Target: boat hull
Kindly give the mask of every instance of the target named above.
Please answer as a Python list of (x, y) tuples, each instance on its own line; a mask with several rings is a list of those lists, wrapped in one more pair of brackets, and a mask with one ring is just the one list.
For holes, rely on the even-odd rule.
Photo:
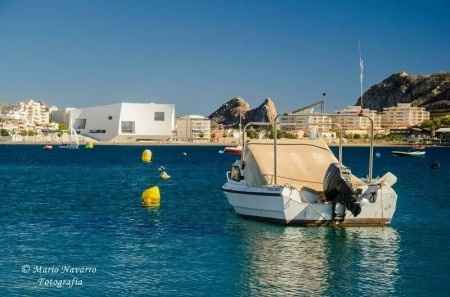
[(317, 195), (308, 191), (299, 191), (293, 188), (281, 187), (247, 187), (244, 183), (229, 181), (222, 188), (228, 201), (237, 214), (245, 218), (277, 223), (285, 225), (314, 226), (341, 225), (339, 226), (381, 226), (390, 224), (391, 219), (395, 211), (397, 195), (390, 187), (381, 187), (378, 191), (376, 201), (372, 203), (368, 201), (361, 202), (362, 211), (356, 218), (347, 209), (343, 220), (335, 220), (333, 213), (333, 204), (329, 202), (322, 203), (317, 202)]
[(343, 221), (323, 220), (293, 220), (287, 223), (285, 220), (266, 217), (248, 215), (237, 213), (240, 217), (251, 220), (273, 223), (282, 225), (291, 226), (313, 227), (326, 226), (331, 226), (354, 227), (363, 226), (367, 227), (374, 226), (384, 226), (391, 224), (389, 219), (378, 218), (356, 219), (344, 219)]
[(242, 148), (240, 147), (225, 147), (224, 150), (225, 153), (233, 155), (240, 156), (242, 152)]
[(403, 156), (408, 157), (406, 156), (415, 157), (423, 156), (427, 153), (424, 151), (416, 151), (412, 152), (400, 151), (392, 151), (392, 154), (396, 156)]

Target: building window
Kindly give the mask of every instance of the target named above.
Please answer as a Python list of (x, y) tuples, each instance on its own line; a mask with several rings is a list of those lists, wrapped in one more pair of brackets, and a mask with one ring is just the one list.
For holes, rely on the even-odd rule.
[(155, 112), (154, 115), (154, 121), (164, 121), (165, 119), (165, 113), (163, 112)]
[(102, 129), (98, 129), (94, 130), (89, 130), (89, 133), (93, 134), (97, 134), (101, 133), (102, 134), (106, 133), (106, 130)]
[(74, 124), (74, 128), (77, 129), (85, 129), (86, 125), (86, 121), (88, 120), (85, 119), (76, 119)]
[(133, 121), (122, 121), (121, 124), (121, 132), (123, 133), (127, 133), (134, 134), (135, 132), (135, 122)]

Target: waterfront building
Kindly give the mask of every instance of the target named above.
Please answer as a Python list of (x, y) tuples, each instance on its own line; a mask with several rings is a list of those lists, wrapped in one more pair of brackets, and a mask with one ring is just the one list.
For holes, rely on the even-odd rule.
[(217, 125), (213, 128), (211, 128), (211, 140), (214, 142), (220, 142), (224, 137), (225, 131), (222, 125)]
[(70, 125), (70, 123), (71, 119), (73, 124), (74, 123), (76, 118), (80, 115), (81, 111), (82, 110), (78, 108), (68, 107), (67, 108), (54, 110), (50, 113), (50, 122), (59, 124), (60, 127), (64, 127), (68, 129)]
[(334, 118), (334, 123), (338, 124), (342, 127), (343, 131), (347, 134), (361, 134), (366, 135), (369, 133), (370, 125), (370, 120), (365, 117), (361, 117), (358, 115), (364, 115), (369, 117), (373, 120), (374, 132), (377, 134), (384, 133), (381, 124), (381, 115), (373, 110), (367, 109), (360, 106), (349, 106), (336, 112), (339, 114), (354, 115), (352, 116), (338, 117)]
[(25, 130), (28, 128), (26, 124), (23, 120), (13, 119), (6, 116), (7, 115), (4, 115), (0, 116), (0, 128), (1, 130), (5, 130), (11, 135), (15, 134), (16, 131), (20, 131)]
[(50, 112), (48, 106), (41, 102), (30, 99), (29, 101), (19, 102), (6, 108), (4, 113), (5, 117), (10, 119), (22, 121), (29, 127), (39, 126), (43, 126), (49, 124), (50, 116)]
[(50, 122), (55, 123), (61, 124), (66, 122), (66, 109), (55, 109), (50, 112)]
[[(314, 111), (313, 107), (312, 109), (303, 110), (299, 112), (287, 114), (280, 117), (280, 121), (282, 129), (288, 131), (297, 131), (301, 130), (305, 132), (313, 129), (320, 133), (324, 133), (329, 132), (332, 128), (332, 118)], [(303, 115), (301, 116), (294, 116), (296, 115)]]
[(140, 141), (163, 140), (171, 139), (175, 130), (175, 105), (171, 104), (143, 103), (116, 103), (107, 105), (68, 110), (69, 125), (73, 122), (73, 128), (82, 135), (101, 141), (128, 142)]
[(404, 129), (412, 126), (419, 125), (424, 121), (430, 119), (430, 113), (422, 107), (413, 106), (409, 103), (398, 103), (397, 105), (392, 107), (384, 108), (381, 115), (382, 119), (382, 124), (383, 128), (390, 129)]
[(2, 107), (0, 118), (0, 125), (5, 135), (5, 129), (10, 135), (25, 134), (35, 134), (46, 133), (55, 130), (55, 125), (50, 123), (50, 111), (55, 109), (56, 107), (52, 106), (50, 108), (42, 102), (30, 99), (31, 100), (16, 103)]
[(445, 127), (441, 128), (440, 127), (437, 131), (436, 129), (436, 134), (439, 139), (440, 143), (445, 144), (450, 144), (450, 127)]
[(211, 137), (211, 121), (209, 118), (199, 115), (187, 115), (176, 118), (176, 128), (177, 140), (188, 141), (210, 141)]

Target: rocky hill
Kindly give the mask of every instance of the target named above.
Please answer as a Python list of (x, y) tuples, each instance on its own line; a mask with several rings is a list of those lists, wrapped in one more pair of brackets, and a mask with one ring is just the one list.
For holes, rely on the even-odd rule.
[(244, 118), (245, 122), (272, 122), (275, 118), (277, 114), (277, 111), (274, 103), (271, 98), (266, 98), (263, 102), (262, 104), (257, 107), (246, 112)]
[(213, 121), (213, 125), (222, 125), (226, 127), (238, 127), (239, 123), (239, 114), (243, 115), (242, 116), (242, 123), (244, 124), (252, 121), (259, 122), (269, 122), (273, 120), (277, 114), (276, 108), (274, 103), (270, 98), (266, 98), (263, 103), (254, 109), (250, 109), (250, 105), (241, 97), (234, 97), (222, 105), (208, 117)]
[(213, 121), (213, 124), (220, 124), (226, 126), (234, 126), (239, 124), (239, 116), (241, 113), (244, 118), (245, 113), (250, 110), (250, 106), (243, 98), (239, 97), (234, 97), (222, 105), (208, 117)]
[[(441, 73), (429, 75), (411, 75), (405, 72), (401, 72), (392, 75), (381, 82), (369, 88), (363, 95), (363, 106), (371, 109), (380, 110), (384, 107), (394, 106), (398, 103), (412, 103), (412, 105), (425, 107), (429, 111), (433, 113), (437, 113), (448, 110), (450, 111), (450, 73)], [(356, 105), (361, 105), (361, 99), (358, 98)]]

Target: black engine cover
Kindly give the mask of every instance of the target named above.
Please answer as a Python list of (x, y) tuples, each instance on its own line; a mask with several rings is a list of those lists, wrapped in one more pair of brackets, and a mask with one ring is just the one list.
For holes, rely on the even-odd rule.
[[(343, 204), (346, 208), (350, 210), (355, 217), (361, 213), (361, 207), (359, 203), (357, 203), (357, 193), (353, 189), (352, 185), (344, 178), (342, 171), (344, 167), (337, 163), (332, 163), (328, 168), (324, 177), (323, 184), (323, 188), (325, 196), (328, 201), (338, 202)], [(349, 175), (347, 179), (351, 178)], [(347, 172), (349, 170), (345, 168)]]

